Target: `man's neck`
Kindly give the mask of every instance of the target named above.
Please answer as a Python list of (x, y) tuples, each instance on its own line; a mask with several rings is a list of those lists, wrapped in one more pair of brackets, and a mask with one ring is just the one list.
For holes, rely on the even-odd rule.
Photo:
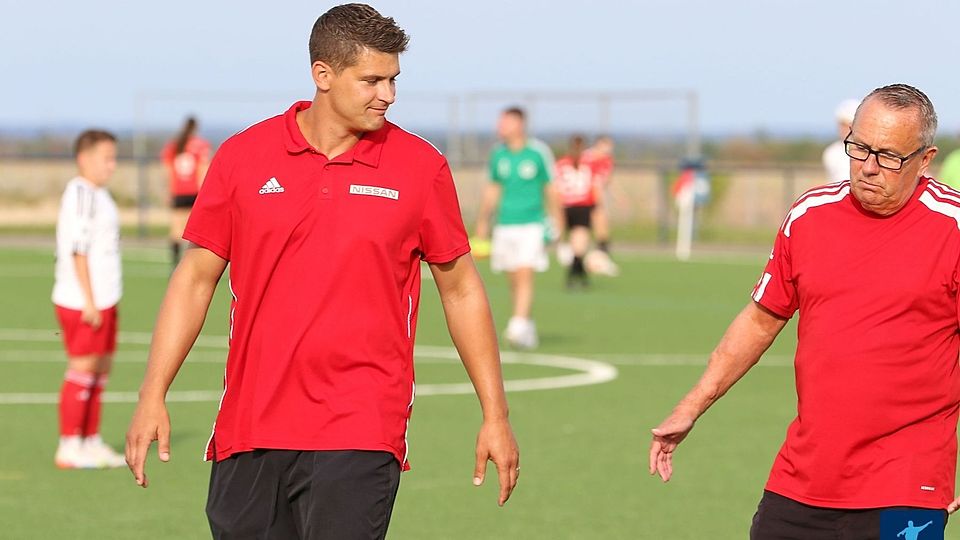
[(86, 175), (80, 170), (78, 173), (78, 178), (85, 183), (95, 188), (101, 187), (100, 184), (90, 179), (90, 176)]
[(527, 138), (525, 134), (520, 136), (508, 138), (504, 141), (508, 149), (515, 152), (523, 149), (526, 145)]
[(335, 158), (350, 149), (359, 141), (363, 134), (362, 132), (353, 132), (334, 121), (328, 120), (333, 116), (322, 101), (315, 98), (310, 108), (300, 111), (296, 115), (296, 122), (302, 134), (309, 145), (329, 159)]

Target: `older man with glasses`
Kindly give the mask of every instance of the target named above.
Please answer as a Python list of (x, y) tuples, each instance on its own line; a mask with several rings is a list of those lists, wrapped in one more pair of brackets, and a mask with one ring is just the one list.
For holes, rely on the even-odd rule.
[(892, 508), (932, 512), (942, 529), (946, 516), (960, 505), (954, 494), (960, 390), (958, 300), (960, 285), (960, 193), (925, 175), (937, 149), (933, 144), (938, 119), (929, 98), (916, 88), (897, 83), (874, 90), (862, 101), (844, 145), (850, 161), (850, 180), (813, 189), (803, 194), (790, 210), (777, 235), (771, 256), (747, 306), (733, 321), (710, 358), (702, 378), (653, 432), (649, 471), (667, 482), (673, 473), (672, 455), (702, 414), (734, 385), (760, 358), (792, 316), (799, 311), (798, 344), (795, 359), (798, 411), (776, 458), (752, 524), (751, 539), (881, 539), (881, 513)]

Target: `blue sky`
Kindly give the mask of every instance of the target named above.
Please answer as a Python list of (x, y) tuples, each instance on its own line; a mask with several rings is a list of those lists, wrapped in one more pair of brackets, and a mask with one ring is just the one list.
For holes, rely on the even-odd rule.
[[(424, 124), (447, 122), (446, 102), (439, 96), (482, 90), (620, 91), (648, 88), (689, 88), (699, 93), (702, 128), (708, 132), (831, 132), (833, 107), (843, 98), (861, 96), (878, 85), (907, 81), (928, 93), (940, 114), (942, 132), (960, 133), (960, 100), (956, 32), (960, 2), (829, 1), (650, 1), (486, 0), (482, 2), (383, 0), (372, 5), (393, 18), (412, 35), (411, 50), (403, 56), (396, 115)], [(143, 117), (150, 123), (177, 123), (181, 109), (215, 118), (256, 116), (278, 112), (294, 99), (312, 96), (306, 42), (315, 18), (333, 4), (302, 1), (186, 1), (142, 2), (91, 0), (70, 2), (0, 0), (0, 71), (4, 83), (0, 103), (0, 128), (95, 124), (113, 128), (129, 127), (134, 120), (137, 94), (208, 92), (215, 96), (259, 94), (254, 103), (231, 104), (226, 99), (206, 105), (194, 97), (177, 104), (148, 102)], [(543, 114), (560, 117), (568, 107), (589, 122), (591, 106), (554, 104)], [(682, 126), (682, 109), (666, 104), (660, 126)], [(648, 116), (648, 109), (614, 111), (614, 116)]]

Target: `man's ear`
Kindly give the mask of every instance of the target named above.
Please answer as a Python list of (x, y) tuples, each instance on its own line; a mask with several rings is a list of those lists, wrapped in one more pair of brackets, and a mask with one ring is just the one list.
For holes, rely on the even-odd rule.
[(938, 151), (938, 149), (936, 146), (932, 146), (926, 150), (922, 156), (921, 165), (918, 172), (921, 176), (925, 176), (930, 165)]
[(311, 71), (313, 80), (318, 90), (323, 91), (329, 91), (333, 77), (335, 77), (336, 73), (330, 65), (322, 61), (318, 60), (312, 64)]

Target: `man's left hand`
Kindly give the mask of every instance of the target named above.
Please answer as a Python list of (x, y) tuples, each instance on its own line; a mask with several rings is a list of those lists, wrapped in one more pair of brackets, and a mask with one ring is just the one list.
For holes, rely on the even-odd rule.
[(948, 506), (946, 510), (947, 510), (948, 514), (951, 514), (955, 512), (959, 509), (960, 509), (960, 497), (954, 499)]
[(478, 435), (476, 447), (476, 463), (473, 482), (476, 487), (482, 485), (485, 475), (488, 461), (493, 461), (497, 469), (499, 480), (500, 490), (498, 504), (501, 508), (510, 497), (516, 485), (519, 475), (519, 449), (508, 419), (498, 421), (485, 421), (482, 426)]

